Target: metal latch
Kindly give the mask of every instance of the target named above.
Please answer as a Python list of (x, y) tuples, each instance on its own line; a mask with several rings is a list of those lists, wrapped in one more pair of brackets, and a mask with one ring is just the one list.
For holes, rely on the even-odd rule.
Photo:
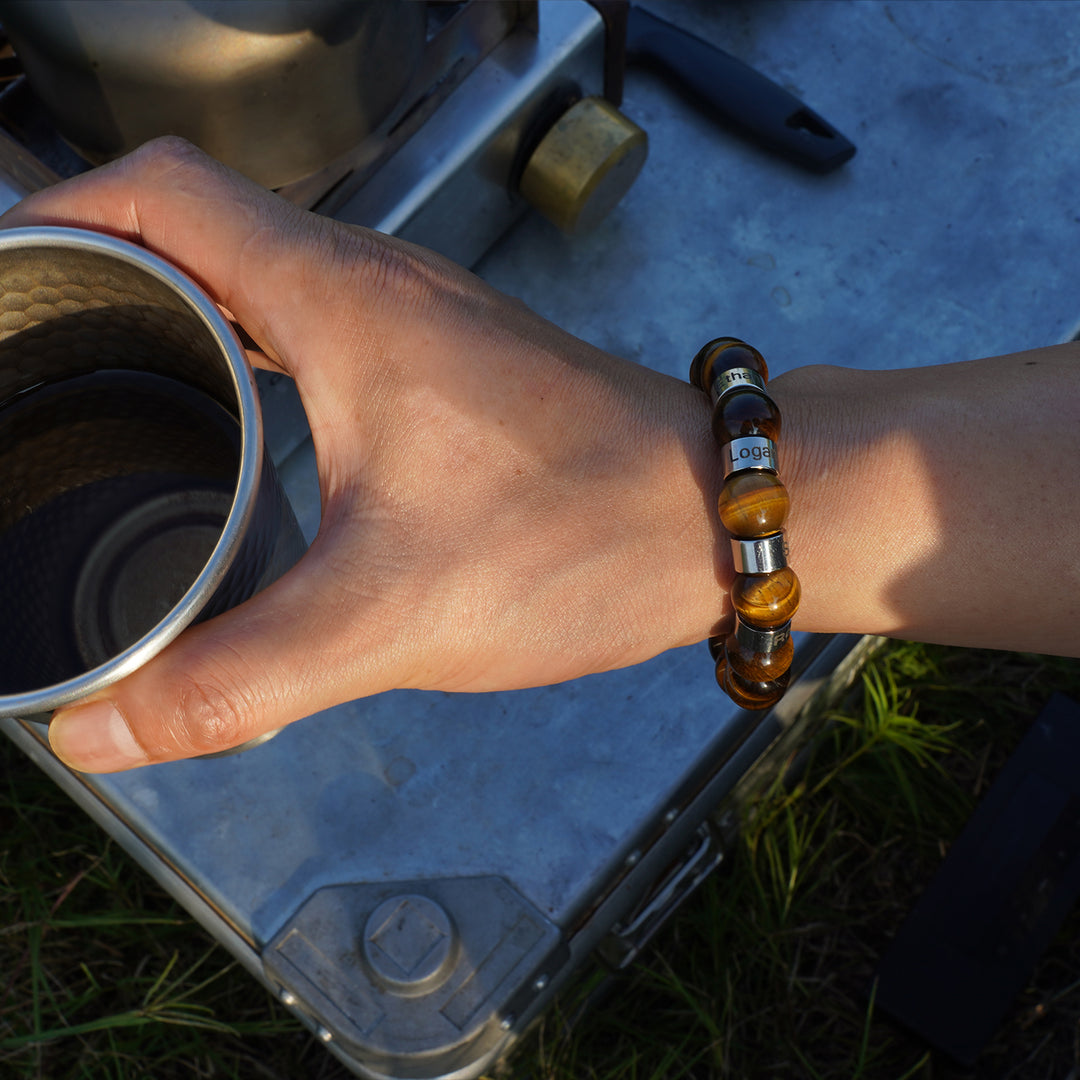
[(706, 819), (696, 830), (693, 841), (681, 858), (677, 859), (647, 895), (627, 917), (614, 924), (608, 935), (598, 946), (599, 955), (615, 969), (623, 969), (633, 962), (668, 918), (680, 905), (724, 860), (724, 851), (720, 831), (710, 819)]

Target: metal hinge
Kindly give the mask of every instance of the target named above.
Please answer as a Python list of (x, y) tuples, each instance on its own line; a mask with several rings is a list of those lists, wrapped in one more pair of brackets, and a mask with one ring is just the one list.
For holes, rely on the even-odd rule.
[(633, 962), (668, 918), (680, 905), (724, 860), (724, 851), (720, 832), (714, 823), (707, 819), (696, 830), (693, 841), (686, 851), (667, 871), (648, 894), (627, 917), (616, 923), (598, 947), (599, 955), (615, 969), (623, 969)]

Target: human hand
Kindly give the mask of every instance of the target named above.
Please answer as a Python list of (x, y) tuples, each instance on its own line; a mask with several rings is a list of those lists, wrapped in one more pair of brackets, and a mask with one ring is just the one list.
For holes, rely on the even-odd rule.
[(113, 164), (29, 197), (3, 217), (2, 225), (58, 224), (93, 228), (139, 242), (187, 272), (247, 330), (259, 348), (252, 361), (294, 377), (312, 432), (320, 479), (322, 523), (312, 548), (293, 571), (239, 608), (189, 630), (146, 666), (92, 699), (56, 713), (49, 732), (55, 752), (75, 769), (107, 771), (227, 749), (339, 702), (398, 687), (467, 691), (506, 689), (549, 683), (634, 663), (709, 634), (723, 614), (728, 558), (713, 508), (720, 481), (704, 397), (690, 386), (609, 355), (562, 332), (461, 269), (422, 249), (302, 212), (174, 139), (165, 138)]

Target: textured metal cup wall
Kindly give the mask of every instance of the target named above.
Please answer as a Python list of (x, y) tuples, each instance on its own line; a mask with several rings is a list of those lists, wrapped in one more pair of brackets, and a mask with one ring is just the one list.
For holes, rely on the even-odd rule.
[(97, 252), (48, 246), (0, 251), (0, 402), (36, 384), (108, 367), (147, 370), (177, 378), (210, 394), (235, 415), (237, 411), (228, 369), (217, 343), (169, 286), (135, 267)]

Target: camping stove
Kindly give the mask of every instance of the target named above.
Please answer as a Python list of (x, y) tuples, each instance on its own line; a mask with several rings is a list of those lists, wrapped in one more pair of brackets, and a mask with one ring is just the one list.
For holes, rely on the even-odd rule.
[[(556, 138), (556, 125), (588, 99), (604, 104), (587, 115), (571, 151), (580, 174), (572, 179), (580, 187), (603, 188), (603, 200), (588, 209), (592, 224), (628, 188), (645, 157), (643, 133), (616, 111), (622, 88), (620, 33), (626, 27), (617, 10), (626, 4), (583, 0), (432, 0), (427, 5), (426, 40), (415, 71), (394, 107), (370, 134), (308, 175), (275, 188), (296, 205), (354, 224), (368, 226), (429, 247), (469, 266), (528, 208), (530, 199), (550, 215), (569, 212), (565, 202), (584, 197), (544, 171), (544, 140)], [(0, 207), (5, 208), (31, 189), (89, 168), (91, 162), (74, 151), (52, 122), (64, 105), (48, 107), (34, 87), (61, 70), (61, 63), (28, 65), (27, 75), (9, 45), (0, 76), (6, 85), (0, 96), (0, 126), (11, 135), (0, 148)], [(162, 123), (145, 129), (157, 135), (186, 129)], [(599, 156), (591, 144), (598, 136), (605, 144)], [(13, 15), (26, 5), (6, 4)]]

